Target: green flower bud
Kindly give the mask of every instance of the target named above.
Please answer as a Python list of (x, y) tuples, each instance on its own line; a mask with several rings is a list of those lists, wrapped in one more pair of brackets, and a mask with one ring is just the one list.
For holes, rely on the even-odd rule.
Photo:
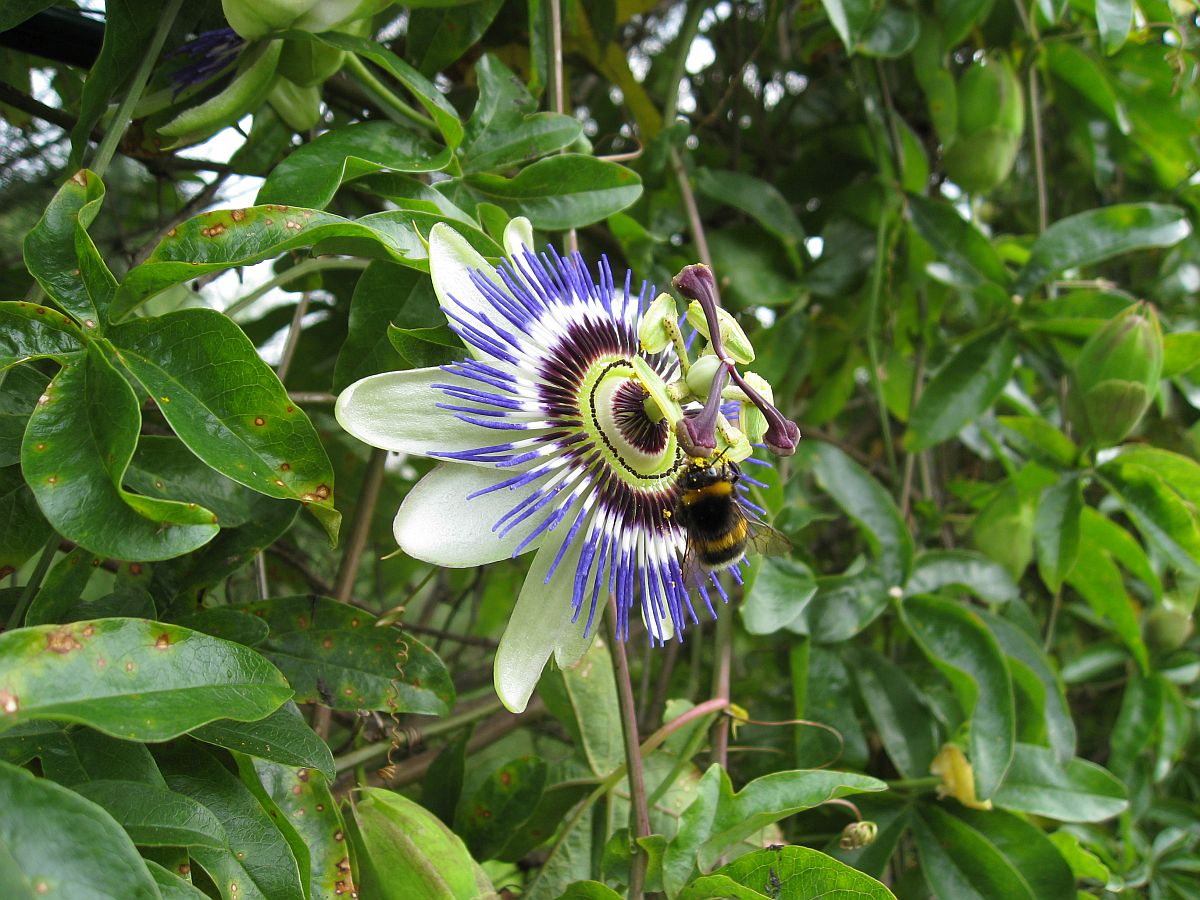
[(677, 323), (678, 318), (675, 298), (666, 293), (660, 293), (647, 309), (639, 326), (639, 339), (642, 349), (648, 353), (659, 353), (672, 343), (672, 334), (667, 322), (673, 321)]
[(1093, 334), (1085, 344), (1073, 367), (1068, 403), (1068, 414), (1085, 441), (1094, 446), (1110, 446), (1118, 443), (1133, 430), (1150, 404), (1161, 376), (1163, 361), (1163, 338), (1157, 317), (1151, 305), (1140, 302), (1128, 307)]
[(393, 0), (222, 0), (223, 11), (230, 26), (242, 37), (251, 40), (276, 32), (290, 29), (316, 33), (328, 31), (353, 20), (373, 15), (390, 4)]
[[(722, 308), (717, 307), (716, 311), (721, 335), (726, 351), (735, 362), (743, 365), (752, 362), (755, 357), (753, 348), (748, 338), (735, 318)], [(712, 340), (703, 307), (698, 300), (693, 300), (689, 305), (687, 312), (687, 320), (705, 339)]]
[[(758, 443), (762, 441), (768, 429), (767, 419), (760, 409), (741, 388), (735, 384), (726, 389), (725, 396), (740, 402), (739, 419), (741, 430), (745, 432), (751, 442)], [(752, 372), (746, 371), (743, 375), (744, 380), (761, 395), (769, 405), (774, 403), (773, 390), (766, 380)]]
[(713, 355), (708, 354), (698, 358), (691, 366), (685, 378), (686, 383), (693, 396), (702, 401), (707, 398), (717, 371), (725, 365)]
[(1002, 182), (1011, 171), (1024, 129), (1025, 111), (1022, 87), (1007, 57), (999, 55), (978, 60), (965, 71), (957, 85), (958, 130), (955, 140), (945, 149), (944, 166), (951, 179), (966, 191), (976, 193), (989, 191)]
[(320, 113), (321, 93), (317, 86), (300, 86), (285, 78), (278, 78), (266, 98), (287, 126), (296, 131), (305, 132), (317, 125), (321, 117)]

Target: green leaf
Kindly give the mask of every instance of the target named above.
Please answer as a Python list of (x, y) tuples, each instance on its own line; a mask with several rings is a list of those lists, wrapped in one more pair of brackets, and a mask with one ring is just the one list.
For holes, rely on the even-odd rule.
[(74, 791), (107, 811), (139, 846), (189, 846), (222, 847), (227, 839), (220, 821), (206, 808), (190, 798), (167, 789), (135, 781), (115, 780), (95, 780), (76, 785)]
[(579, 881), (571, 883), (564, 892), (560, 894), (558, 900), (621, 900), (621, 895), (606, 885), (595, 881)]
[(154, 880), (161, 896), (161, 900), (206, 900), (207, 895), (187, 881), (153, 860), (144, 860), (145, 864)]
[(879, 617), (888, 605), (888, 590), (883, 581), (872, 571), (846, 576), (829, 576), (816, 578), (817, 590), (800, 615), (789, 627), (792, 632), (809, 635), (816, 643), (839, 643), (855, 636)]
[(1126, 529), (1090, 507), (1085, 507), (1081, 519), (1081, 540), (1083, 546), (1092, 545), (1106, 552), (1132, 574), (1146, 584), (1156, 599), (1163, 597), (1163, 588), (1161, 580), (1154, 570), (1142, 546)]
[(380, 66), (404, 85), (422, 105), (432, 119), (448, 147), (452, 150), (458, 147), (464, 136), (464, 129), (453, 106), (432, 82), (411, 66), (382, 45), (372, 40), (332, 31), (310, 38), (346, 51), (354, 53)]
[(1018, 742), (1011, 769), (994, 799), (996, 805), (1003, 808), (1071, 822), (1100, 822), (1118, 815), (1128, 808), (1127, 792), (1124, 784), (1104, 768), (1090, 761), (1074, 758), (1061, 765), (1051, 749)]
[(1016, 725), (1013, 689), (1005, 658), (995, 640), (974, 612), (957, 603), (928, 597), (909, 597), (900, 606), (901, 617), (910, 633), (933, 663), (950, 681), (969, 722), (968, 758), (973, 767), (977, 797), (982, 801), (991, 798), (1002, 783), (1013, 757)]
[(985, 812), (956, 807), (953, 814), (926, 803), (914, 818), (914, 830), (924, 875), (936, 896), (964, 900), (989, 900), (1000, 897), (1013, 900), (1075, 900), (1073, 874), (1053, 845), (1038, 828), (1009, 813), (997, 810)]
[(544, 156), (570, 145), (582, 134), (582, 123), (573, 117), (549, 112), (537, 112), (537, 102), (517, 77), (492, 54), (485, 54), (475, 65), (474, 71), (479, 83), (479, 98), (466, 128), (466, 134), (459, 150), (464, 172), (468, 174), (505, 170), (529, 160)]
[(408, 56), (423, 74), (431, 76), (459, 58), (476, 43), (492, 23), (503, 4), (503, 0), (477, 0), (469, 4), (446, 6), (439, 4), (433, 7), (415, 9), (411, 14), (407, 35)]
[(447, 325), (442, 324), (425, 328), (403, 328), (393, 325), (387, 327), (386, 335), (389, 342), (408, 367), (417, 368), (425, 368), (442, 365), (466, 358), (469, 354), (462, 341)]
[(256, 721), (242, 722), (227, 718), (212, 722), (192, 731), (192, 736), (196, 739), (255, 757), (278, 765), (315, 770), (332, 783), (336, 776), (332, 754), (324, 741), (309, 727), (294, 703), (288, 702), (265, 718)]
[(1195, 512), (1186, 505), (1154, 468), (1119, 458), (1100, 467), (1099, 472), (1102, 482), (1116, 496), (1147, 542), (1157, 547), (1174, 567), (1193, 578), (1200, 577), (1200, 529)]
[(329, 782), (321, 772), (295, 768), (256, 758), (253, 762), (254, 775), (287, 821), (296, 829), (309, 853), (309, 878), (312, 900), (335, 900), (340, 897), (354, 896), (355, 887), (345, 835), (345, 827), (338, 804), (332, 793)]
[(1074, 442), (1062, 432), (1044, 419), (1034, 416), (996, 416), (997, 423), (1007, 432), (1017, 436), (1021, 449), (1047, 462), (1061, 466), (1071, 466), (1077, 458), (1078, 449)]
[(159, 892), (131, 840), (107, 812), (66, 788), (5, 763), (0, 763), (0, 845), (0, 893), (13, 900), (29, 900), (53, 894), (72, 898), (122, 897), (131, 900), (158, 900)]
[(448, 826), (452, 827), (457, 806), (463, 789), (466, 752), (473, 728), (467, 727), (445, 745), (429, 766), (422, 784), (422, 798), (425, 808), (434, 814)]
[(116, 737), (145, 741), (164, 741), (217, 718), (258, 719), (275, 710), (292, 692), (275, 667), (250, 649), (172, 625), (132, 619), (113, 618), (65, 625), (24, 628), (0, 634), (0, 729), (41, 718), (82, 723)]
[[(581, 747), (592, 772), (604, 778), (624, 761), (623, 734), (617, 696), (617, 686), (610, 651), (606, 640), (598, 639), (593, 642), (579, 664), (562, 670), (562, 679)], [(468, 845), (474, 850), (475, 846), (468, 838)]]
[(904, 440), (904, 446), (912, 452), (927, 449), (952, 437), (992, 406), (1003, 390), (1012, 374), (1017, 344), (1009, 331), (1000, 334), (992, 330), (981, 334), (962, 346), (937, 372), (923, 391), (912, 413)]
[(403, 262), (412, 251), (412, 242), (419, 242), (411, 232), (400, 242), (386, 230), (371, 227), (367, 222), (371, 217), (356, 222), (325, 212), (279, 205), (207, 212), (185, 221), (169, 231), (146, 260), (127, 273), (114, 298), (111, 313), (112, 321), (119, 321), (151, 297), (171, 287), (210, 273), (248, 265), (275, 258), (285, 251), (307, 247), (335, 238), (355, 241), (354, 250)]
[(298, 863), (284, 836), (252, 793), (212, 755), (195, 744), (165, 745), (155, 753), (169, 788), (205, 806), (225, 827), (228, 842), (220, 848), (192, 847), (189, 851), (194, 861), (202, 866), (227, 900), (264, 900), (268, 898), (305, 896)]
[(374, 374), (403, 368), (405, 360), (389, 339), (390, 327), (394, 321), (407, 327), (428, 328), (438, 326), (445, 327), (445, 316), (439, 309), (430, 278), (422, 272), (376, 260), (363, 272), (356, 283), (350, 307), (347, 337), (338, 355), (334, 371), (333, 390), (339, 392), (358, 379)]
[(71, 727), (65, 732), (60, 743), (41, 755), (43, 774), (70, 788), (92, 781), (112, 779), (135, 782), (165, 789), (166, 785), (145, 743), (118, 739), (92, 729)]
[(128, 560), (165, 559), (192, 551), (209, 541), (218, 532), (213, 513), (195, 504), (155, 499), (127, 492), (121, 482), (131, 459), (141, 422), (138, 400), (128, 384), (93, 343), (84, 357), (63, 367), (32, 414), (22, 444), (22, 469), (44, 515), (61, 535), (101, 555)]
[(19, 463), (21, 442), (28, 419), (50, 379), (31, 364), (20, 364), (0, 371), (0, 425), (0, 467), (7, 467)]
[(856, 706), (854, 681), (842, 655), (830, 648), (803, 639), (792, 643), (788, 654), (793, 696), (793, 716), (831, 726), (832, 731), (817, 727), (800, 727), (794, 733), (794, 768), (804, 768), (836, 764), (865, 769), (871, 752)]
[(981, 610), (978, 614), (988, 626), (1006, 656), (1027, 668), (1043, 686), (1043, 709), (1047, 737), (1060, 762), (1065, 763), (1074, 755), (1076, 743), (1076, 730), (1067, 701), (1064, 684), (1039, 642), (1011, 621)]
[(513, 834), (519, 832), (534, 811), (545, 786), (547, 771), (546, 763), (538, 757), (529, 756), (511, 760), (495, 769), (473, 792), (462, 797), (455, 817), (454, 832), (461, 836), (474, 858), (485, 860), (496, 857)]
[(313, 513), (335, 542), (341, 517), (333, 505), (333, 470), (320, 439), (305, 413), (291, 400), (273, 370), (263, 362), (242, 330), (227, 317), (213, 310), (190, 309), (152, 318), (142, 318), (112, 329), (118, 357), (144, 386), (181, 440), (203, 461), (226, 477), (270, 497), (299, 500)]
[(1128, 463), (1154, 470), (1173, 491), (1194, 508), (1200, 508), (1200, 464), (1193, 458), (1157, 447), (1146, 445), (1127, 446), (1122, 449), (1116, 461)]
[(1191, 234), (1191, 226), (1183, 210), (1177, 207), (1150, 203), (1120, 204), (1085, 211), (1057, 221), (1044, 231), (1031, 248), (1029, 258), (1017, 277), (1014, 289), (1017, 294), (1028, 295), (1033, 289), (1066, 270), (1087, 266), (1135, 250), (1173, 246)]
[[(798, 846), (786, 846), (764, 849), (749, 853), (707, 876), (702, 876), (685, 888), (678, 896), (678, 900), (707, 900), (711, 897), (783, 898), (851, 897), (872, 900), (894, 900), (894, 895), (880, 882), (856, 869), (814, 849)], [(738, 888), (738, 893), (728, 893), (723, 886), (731, 883)]]
[(740, 610), (744, 625), (749, 634), (760, 635), (770, 634), (790, 626), (803, 615), (809, 602), (817, 592), (817, 582), (809, 568), (803, 564), (786, 558), (764, 558), (757, 564), (752, 580), (748, 579), (743, 603)]
[(64, 362), (83, 351), (85, 338), (80, 330), (70, 318), (50, 307), (20, 301), (0, 302), (0, 370), (29, 360), (49, 358)]
[(1095, 5), (1096, 19), (1102, 46), (1106, 55), (1113, 56), (1125, 43), (1132, 25), (1134, 12), (1132, 0), (1096, 0)]
[(361, 842), (358, 860), (362, 895), (387, 900), (471, 900), (492, 889), (483, 872), (472, 858), (460, 839), (434, 816), (412, 801), (392, 791), (367, 787), (362, 789), (362, 799), (353, 807)]
[(1170, 378), (1183, 374), (1200, 365), (1200, 332), (1176, 332), (1164, 336), (1164, 356), (1162, 374), (1162, 378)]
[(934, 593), (946, 587), (960, 587), (989, 603), (1006, 603), (1019, 599), (1019, 589), (1009, 573), (1002, 565), (978, 553), (959, 550), (925, 552), (918, 557), (904, 589), (906, 596)]
[(909, 9), (898, 5), (886, 4), (879, 15), (862, 36), (857, 48), (863, 55), (876, 58), (893, 59), (905, 56), (915, 47), (919, 38), (920, 22), (919, 16)]
[(1074, 566), (1079, 555), (1080, 525), (1083, 502), (1081, 481), (1073, 474), (1066, 474), (1054, 485), (1044, 490), (1039, 501), (1034, 526), (1034, 543), (1037, 556), (1038, 570), (1043, 582), (1051, 592), (1057, 593)]
[(862, 36), (876, 15), (882, 4), (869, 0), (821, 0), (826, 15), (841, 39), (848, 53), (852, 55), (857, 47)]
[(1156, 673), (1144, 676), (1139, 671), (1132, 671), (1125, 686), (1119, 712), (1110, 736), (1109, 768), (1119, 777), (1128, 779), (1132, 769), (1140, 754), (1150, 746), (1163, 718), (1163, 679)]
[(265, 619), (272, 630), (260, 649), (284, 672), (296, 693), (296, 701), (322, 704), (344, 710), (373, 709), (447, 716), (454, 706), (455, 692), (448, 671), (436, 654), (416, 638), (389, 627), (377, 628), (373, 615), (326, 598), (304, 596), (260, 601), (241, 608)]
[(1132, 129), (1126, 109), (1113, 88), (1103, 67), (1082, 49), (1068, 42), (1050, 42), (1043, 49), (1047, 65), (1054, 75), (1072, 87), (1115, 125), (1122, 134), (1129, 134)]
[(859, 526), (878, 557), (879, 569), (888, 586), (903, 585), (912, 566), (913, 541), (889, 493), (865, 470), (844, 453), (830, 444), (802, 441), (796, 455), (798, 460), (809, 463), (820, 485)]
[(1077, 880), (1089, 879), (1104, 884), (1108, 884), (1111, 874), (1109, 868), (1102, 863), (1098, 857), (1083, 846), (1077, 836), (1065, 830), (1059, 830), (1049, 835), (1049, 839), (1070, 866)]
[(503, 208), (512, 216), (527, 216), (535, 228), (557, 230), (582, 227), (601, 220), (631, 205), (642, 195), (641, 179), (631, 170), (618, 164), (578, 154), (562, 154), (542, 159), (523, 169), (511, 179), (496, 175), (478, 174), (466, 176), (465, 181), (482, 198)]
[(81, 594), (103, 559), (82, 548), (77, 547), (58, 560), (47, 574), (26, 613), (24, 624), (30, 626), (59, 623), (66, 620), (63, 615), (78, 602)]
[(887, 753), (901, 775), (908, 778), (921, 777), (929, 773), (931, 763), (939, 749), (939, 738), (935, 722), (923, 700), (922, 693), (903, 670), (888, 659), (871, 649), (847, 645), (848, 658), (853, 661), (850, 667), (866, 710), (877, 731)]
[(723, 171), (701, 168), (696, 171), (696, 188), (704, 195), (723, 204), (745, 212), (781, 241), (795, 264), (799, 264), (799, 254), (806, 236), (805, 232), (790, 204), (775, 186), (754, 176), (734, 171)]
[(220, 638), (249, 646), (257, 646), (267, 636), (269, 629), (265, 622), (243, 611), (225, 607), (211, 607), (192, 614), (170, 619), (176, 624)]
[(700, 780), (695, 799), (683, 814), (677, 834), (669, 844), (664, 860), (664, 881), (668, 892), (681, 890), (696, 866), (702, 871), (709, 870), (730, 847), (766, 826), (795, 813), (834, 799), (861, 792), (885, 790), (885, 784), (873, 778), (850, 773), (821, 770), (797, 770), (773, 773), (753, 780), (735, 794), (727, 772), (714, 763)]
[(415, 134), (408, 128), (386, 121), (353, 123), (328, 131), (291, 152), (273, 169), (260, 189), (255, 202), (258, 206), (273, 204), (322, 209), (329, 205), (341, 185), (358, 177), (385, 170), (400, 172), (430, 172), (443, 170), (450, 163), (451, 151)]
[(1002, 261), (988, 240), (974, 225), (963, 218), (951, 204), (910, 193), (906, 195), (908, 215), (917, 231), (932, 247), (940, 260), (954, 271), (960, 280), (972, 287), (991, 282), (1004, 287), (1011, 281)]
[(15, 572), (35, 553), (45, 545), (52, 532), (18, 466), (12, 465), (0, 468), (0, 530), (6, 537), (0, 544), (0, 574)]

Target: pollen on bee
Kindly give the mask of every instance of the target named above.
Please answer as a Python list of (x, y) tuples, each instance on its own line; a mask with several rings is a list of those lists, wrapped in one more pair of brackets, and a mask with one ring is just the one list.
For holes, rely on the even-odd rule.
[(667, 509), (662, 509), (662, 516), (665, 518), (669, 518), (672, 516), (672, 512)]

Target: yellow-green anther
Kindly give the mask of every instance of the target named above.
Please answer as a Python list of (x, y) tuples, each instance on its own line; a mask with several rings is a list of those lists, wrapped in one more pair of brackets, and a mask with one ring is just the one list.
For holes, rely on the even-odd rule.
[[(740, 402), (739, 421), (741, 428), (753, 443), (762, 442), (769, 425), (764, 414), (745, 392), (735, 383), (725, 390), (725, 396), (730, 399), (735, 399)], [(745, 382), (755, 389), (768, 404), (773, 404), (773, 392), (769, 382), (752, 372), (746, 372), (743, 376)]]
[(731, 423), (723, 415), (718, 417), (716, 432), (718, 439), (717, 452), (731, 462), (740, 462), (752, 456), (754, 451), (751, 439)]
[(725, 365), (715, 356), (708, 353), (696, 359), (691, 366), (685, 377), (685, 381), (691, 393), (696, 399), (703, 401), (707, 398), (718, 369)]
[(678, 321), (676, 302), (672, 296), (664, 292), (659, 294), (647, 309), (640, 322), (638, 333), (641, 346), (644, 351), (651, 354), (661, 352), (672, 343), (672, 332), (668, 323)]
[(267, 96), (273, 84), (282, 47), (282, 41), (272, 40), (254, 45), (243, 52), (233, 79), (222, 91), (205, 101), (182, 112), (169, 122), (157, 129), (160, 136), (171, 139), (164, 149), (195, 143), (234, 123), (260, 106)]
[[(716, 314), (726, 353), (736, 362), (743, 365), (752, 362), (755, 356), (751, 343), (743, 330), (734, 317), (722, 308), (716, 307)], [(689, 305), (687, 312), (687, 320), (700, 334), (711, 342), (711, 336), (703, 307), (699, 301), (693, 300)]]
[[(683, 418), (683, 412), (679, 403), (671, 397), (666, 383), (656, 371), (642, 357), (634, 356), (629, 360), (643, 387), (650, 396), (646, 402), (646, 413), (654, 421), (664, 418), (673, 426)], [(655, 408), (651, 409), (651, 403)]]

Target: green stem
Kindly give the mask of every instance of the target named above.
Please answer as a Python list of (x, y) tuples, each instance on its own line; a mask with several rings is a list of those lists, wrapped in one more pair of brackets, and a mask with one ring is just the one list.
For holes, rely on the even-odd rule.
[(232, 303), (223, 312), (228, 316), (233, 316), (270, 291), (305, 275), (328, 269), (365, 269), (369, 264), (369, 260), (353, 259), (337, 257), (322, 257), (306, 259), (265, 282), (257, 288)]
[(610, 594), (607, 620), (610, 653), (613, 661), (619, 711), (621, 718), (632, 811), (631, 833), (632, 831), (630, 874), (627, 894), (633, 900), (642, 898), (648, 860), (648, 856), (635, 839), (651, 835), (646, 789), (632, 687), (624, 643), (619, 637), (616, 630), (617, 611), (615, 596)]
[(877, 228), (875, 254), (869, 298), (867, 330), (866, 335), (869, 365), (868, 372), (875, 397), (887, 462), (893, 484), (899, 481), (896, 457), (883, 387), (879, 372), (880, 362), (877, 327), (882, 289), (883, 270), (887, 254), (888, 212), (885, 202), (880, 210)]
[(132, 118), (134, 109), (146, 85), (170, 29), (182, 4), (182, 0), (169, 0), (160, 15), (157, 27), (124, 97), (107, 129), (92, 161), (91, 168), (97, 176), (102, 178), (107, 169)]
[(668, 89), (662, 115), (664, 127), (669, 127), (675, 119), (679, 94), (679, 86), (684, 74), (687, 56), (698, 32), (701, 19), (709, 4), (692, 0), (688, 5), (684, 21), (676, 40), (676, 52), (668, 85)]
[(386, 112), (394, 112), (404, 119), (436, 132), (436, 126), (433, 120), (417, 111), (398, 96), (370, 71), (366, 64), (355, 53), (347, 53), (345, 58), (347, 66), (359, 80), (364, 88), (379, 102)]
[(938, 786), (943, 782), (940, 776), (924, 776), (914, 778), (902, 779), (887, 781), (889, 790), (922, 790)]
[(47, 543), (7, 622), (6, 630), (13, 630), (19, 626), (29, 606), (37, 592), (47, 571), (58, 549), (60, 542), (60, 536), (54, 532)]

